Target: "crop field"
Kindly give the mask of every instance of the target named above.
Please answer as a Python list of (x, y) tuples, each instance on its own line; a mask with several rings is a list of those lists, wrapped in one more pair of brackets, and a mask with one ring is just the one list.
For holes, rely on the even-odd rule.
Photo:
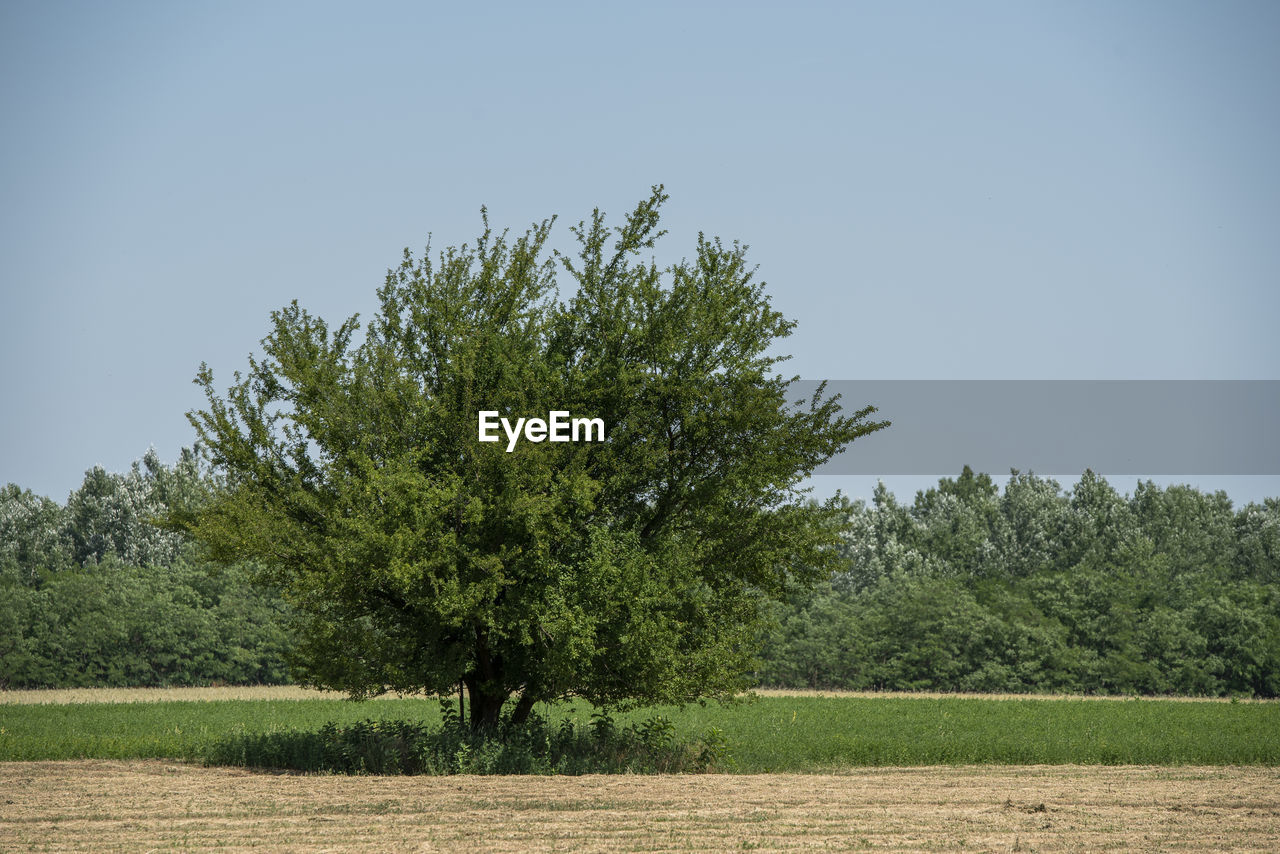
[(1050, 766), (1021, 767), (989, 766), (860, 769), (837, 775), (744, 775), (529, 777), (360, 777), (269, 774), (150, 761), (0, 763), (0, 851), (146, 851), (196, 848), (225, 851), (599, 851), (861, 850), (1072, 851), (1091, 850), (1280, 851), (1280, 775), (1275, 768)]
[[(773, 692), (738, 705), (639, 710), (618, 720), (665, 714), (682, 736), (717, 726), (724, 734), (729, 756), (716, 773), (696, 775), (478, 776), (431, 777), (311, 775), (204, 766), (206, 752), (231, 734), (316, 729), (328, 721), (352, 722), (368, 718), (439, 721), (439, 703), (423, 698), (395, 698), (359, 703), (293, 688), (10, 693), (0, 701), (0, 851), (172, 850), (419, 851), (642, 851), (818, 849), (1052, 851), (1099, 850), (1280, 850), (1280, 703), (1002, 698), (942, 696), (794, 695)], [(547, 713), (585, 719), (591, 709), (572, 706)]]
[[(1280, 765), (1280, 703), (1191, 702), (1164, 700), (1000, 699), (934, 696), (796, 696), (774, 694), (735, 704), (646, 709), (618, 716), (619, 723), (664, 714), (680, 737), (695, 738), (713, 727), (723, 732), (729, 759), (718, 769), (742, 773), (839, 771), (850, 767), (980, 764)], [(240, 699), (220, 699), (237, 689), (188, 689), (219, 699), (156, 701), (156, 692), (114, 694), (114, 699), (145, 698), (137, 702), (33, 702), (29, 691), (25, 702), (0, 702), (0, 760), (119, 759), (176, 759), (199, 762), (215, 746), (238, 735), (296, 730), (313, 732), (329, 721), (352, 723), (364, 719), (439, 722), (439, 703), (426, 698), (394, 698), (358, 703), (286, 689), (252, 689)], [(566, 716), (585, 726), (592, 710), (583, 704), (541, 710), (554, 722)]]

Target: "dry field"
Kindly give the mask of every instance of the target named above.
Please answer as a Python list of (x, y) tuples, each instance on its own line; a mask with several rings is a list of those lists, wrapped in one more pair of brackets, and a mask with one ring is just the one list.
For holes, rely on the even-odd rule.
[(1172, 768), (1069, 766), (867, 769), (841, 775), (768, 775), (390, 778), (278, 775), (186, 766), (161, 761), (0, 763), (0, 851), (147, 851), (189, 848), (226, 851), (524, 851), (933, 850), (1041, 851), (1156, 850), (1280, 850), (1280, 770), (1273, 768)]
[(226, 686), (220, 687), (124, 688), (86, 688), (15, 690), (0, 691), (0, 704), (74, 704), (185, 701), (266, 700), (342, 699), (346, 694), (291, 686)]
[[(752, 692), (763, 697), (851, 697), (874, 698), (924, 698), (935, 699), (962, 698), (988, 700), (1079, 700), (1120, 702), (1138, 699), (1131, 695), (1032, 694), (1001, 694), (997, 693), (876, 691), (816, 690), (787, 688), (781, 689), (760, 688)], [(1140, 697), (1144, 700), (1170, 701), (1196, 703), (1277, 703), (1274, 699), (1214, 697), (1167, 696), (1158, 695)]]
[[(60, 704), (183, 701), (343, 699), (346, 694), (294, 686), (225, 686), (221, 687), (129, 688), (88, 688), (21, 690), (0, 690), (0, 704)], [(1040, 699), (1047, 700), (1071, 699), (1076, 700), (1122, 701), (1134, 698), (1120, 695), (1097, 696), (1036, 694), (980, 694), (921, 692), (882, 692), (791, 689), (756, 689), (754, 693), (767, 697), (867, 697), (962, 698), (1024, 700)], [(1227, 698), (1153, 697), (1145, 699), (1174, 700), (1189, 702), (1233, 702)], [(1234, 702), (1272, 703), (1276, 700), (1239, 699)], [(390, 699), (396, 696), (392, 694), (379, 699)]]

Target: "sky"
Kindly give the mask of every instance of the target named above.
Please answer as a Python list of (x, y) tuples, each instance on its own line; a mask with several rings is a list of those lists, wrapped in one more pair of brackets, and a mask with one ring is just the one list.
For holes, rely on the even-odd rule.
[[(0, 479), (63, 501), (93, 465), (123, 472), (151, 446), (168, 462), (196, 437), (184, 414), (204, 403), (191, 379), (206, 361), (223, 389), (268, 331), (270, 313), (293, 300), (334, 323), (352, 314), (373, 315), (376, 288), (403, 252), (473, 240), (484, 204), (493, 223), (515, 231), (555, 214), (558, 246), (595, 206), (619, 219), (660, 182), (668, 191), (660, 263), (691, 255), (698, 231), (745, 243), (775, 306), (799, 325), (778, 351), (792, 355), (786, 370), (809, 379), (1277, 379), (1280, 356), (1280, 60), (1280, 5), (1273, 2), (662, 3), (396, 3), (12, 2), (0, 5)], [(1280, 493), (1280, 477), (1191, 477), (1201, 489), (1226, 489), (1237, 504)], [(822, 477), (814, 491), (867, 495), (875, 477)], [(892, 490), (909, 496), (933, 477), (884, 478)]]

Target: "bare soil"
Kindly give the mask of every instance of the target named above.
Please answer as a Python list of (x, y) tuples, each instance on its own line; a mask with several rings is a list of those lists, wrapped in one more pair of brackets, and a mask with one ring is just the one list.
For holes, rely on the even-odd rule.
[(1280, 768), (1058, 766), (866, 769), (839, 775), (748, 775), (535, 777), (351, 777), (256, 773), (238, 769), (204, 768), (159, 761), (0, 762), (0, 851), (149, 851), (188, 848), (225, 851), (626, 851), (831, 850), (1102, 851), (1280, 851)]

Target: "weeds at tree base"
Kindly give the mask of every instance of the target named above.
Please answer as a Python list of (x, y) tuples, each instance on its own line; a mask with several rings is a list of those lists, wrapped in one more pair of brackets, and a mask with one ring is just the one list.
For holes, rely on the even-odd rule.
[(716, 727), (709, 728), (700, 739), (680, 741), (670, 720), (661, 715), (619, 728), (608, 713), (596, 712), (587, 726), (566, 719), (555, 727), (535, 711), (519, 726), (505, 716), (495, 731), (474, 733), (460, 718), (456, 706), (445, 700), (442, 704), (442, 724), (434, 726), (403, 720), (381, 721), (369, 719), (346, 725), (327, 723), (317, 731), (289, 729), (263, 733), (236, 733), (214, 744), (205, 756), (205, 764), (322, 773), (390, 775), (504, 774), (576, 775), (596, 773), (703, 773), (718, 770), (731, 763), (724, 734)]

